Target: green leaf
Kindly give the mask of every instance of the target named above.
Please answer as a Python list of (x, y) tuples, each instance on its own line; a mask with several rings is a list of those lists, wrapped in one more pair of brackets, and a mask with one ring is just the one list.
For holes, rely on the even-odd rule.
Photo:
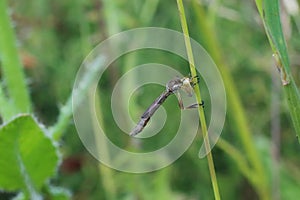
[(283, 33), (281, 24), (280, 15), (279, 4), (278, 0), (267, 0), (263, 1), (263, 6), (264, 18), (267, 34), (269, 35), (270, 39), (273, 44), (275, 49), (272, 49), (277, 52), (278, 52), (278, 56), (279, 56), (284, 68), (284, 70), (287, 70), (287, 72), (290, 72), (289, 65), (289, 60), (287, 51), (286, 44)]
[(35, 120), (29, 115), (21, 115), (8, 123), (1, 127), (0, 132), (0, 184), (0, 188), (5, 190), (12, 191), (21, 190), (32, 197), (36, 191), (39, 191), (47, 179), (54, 174), (58, 163), (58, 154), (55, 147), (52, 142), (51, 139), (46, 136), (43, 130)]
[[(290, 113), (294, 126), (297, 135), (300, 143), (300, 94), (291, 73), (289, 59), (286, 44), (283, 33), (281, 23), (280, 17), (279, 0), (263, 0), (263, 11), (262, 15), (267, 35), (268, 35), (269, 41), (272, 48), (277, 66), (280, 72), (281, 80), (285, 93)], [(260, 1), (256, 1), (259, 10), (261, 13), (261, 6)]]
[(7, 91), (9, 95), (10, 99), (14, 103), (16, 113), (15, 114), (19, 112), (26, 113), (31, 111), (31, 103), (29, 93), (26, 85), (24, 72), (22, 64), (18, 54), (17, 42), (11, 21), (9, 17), (9, 10), (7, 5), (6, 0), (0, 0), (0, 40), (1, 66), (2, 78), (4, 78), (7, 87)]

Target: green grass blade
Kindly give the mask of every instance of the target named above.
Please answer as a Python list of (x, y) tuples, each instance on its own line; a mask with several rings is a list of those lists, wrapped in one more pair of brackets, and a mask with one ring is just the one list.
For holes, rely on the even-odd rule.
[(16, 40), (10, 20), (8, 15), (8, 11), (6, 1), (2, 0), (0, 3), (0, 50), (2, 69), (7, 88), (8, 93), (10, 98), (14, 104), (17, 112), (30, 112), (31, 108), (30, 98), (26, 87), (22, 64), (21, 63), (19, 58), (17, 49), (16, 44)]
[(265, 24), (266, 31), (270, 40), (271, 45), (274, 52), (275, 53), (277, 52), (284, 67), (287, 72), (290, 72), (288, 55), (287, 52), (286, 43), (283, 34), (280, 18), (279, 4), (278, 0), (275, 1), (271, 0), (265, 0), (263, 3), (263, 16)]
[[(208, 164), (209, 168), (210, 176), (212, 183), (215, 199), (217, 200), (221, 199), (220, 196), (217, 179), (216, 174), (214, 167), (213, 157), (210, 148), (209, 140), (207, 136), (208, 133), (206, 123), (205, 117), (204, 110), (202, 106), (198, 106), (198, 113), (199, 113), (202, 132), (203, 135), (205, 148), (208, 153), (207, 156)], [(190, 66), (191, 77), (195, 77), (197, 75), (195, 66), (194, 61), (192, 49), (189, 35), (188, 28), (185, 15), (184, 8), (182, 0), (177, 0), (179, 15), (183, 32), (185, 41), (186, 49)], [(198, 103), (202, 102), (202, 100), (199, 86), (197, 84), (194, 89), (195, 91), (196, 98)]]
[[(236, 128), (237, 135), (242, 145), (245, 152), (245, 157), (248, 160), (250, 169), (253, 170), (250, 178), (249, 174), (243, 174), (248, 178), (249, 182), (253, 185), (259, 195), (260, 199), (269, 199), (268, 183), (267, 182), (266, 172), (260, 159), (259, 154), (255, 146), (253, 134), (251, 132), (244, 108), (243, 109), (242, 104), (237, 87), (233, 78), (229, 71), (230, 67), (226, 65), (226, 62), (223, 58), (220, 45), (218, 41), (218, 37), (216, 35), (216, 30), (214, 26), (210, 23), (210, 18), (209, 14), (207, 14), (202, 6), (198, 4), (196, 0), (192, 0), (194, 11), (197, 17), (197, 30), (202, 33), (203, 41), (207, 42), (205, 47), (216, 63), (221, 74), (223, 79), (226, 90), (226, 94), (228, 99), (228, 108), (229, 106), (228, 113), (233, 121), (231, 122)], [(239, 167), (240, 171), (244, 173), (246, 168), (239, 164), (244, 162), (243, 160), (239, 160), (241, 157), (231, 153), (233, 150), (225, 148), (229, 148), (229, 145), (221, 145), (220, 140), (217, 144), (223, 146), (219, 148), (221, 148), (230, 155)], [(252, 174), (255, 174), (259, 178), (258, 181), (253, 181), (253, 179)], [(237, 149), (242, 152), (242, 149)]]
[(275, 59), (279, 72), (280, 70), (281, 80), (287, 101), (290, 113), (299, 142), (300, 142), (300, 95), (291, 73), (289, 59), (286, 44), (283, 33), (280, 18), (280, 14), (279, 1), (267, 0), (262, 1), (256, 1), (257, 6), (264, 24), (267, 35), (269, 39), (270, 45), (274, 54)]

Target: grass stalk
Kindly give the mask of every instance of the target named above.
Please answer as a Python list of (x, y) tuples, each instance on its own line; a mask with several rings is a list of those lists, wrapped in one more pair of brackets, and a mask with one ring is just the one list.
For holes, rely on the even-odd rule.
[[(103, 121), (101, 105), (101, 99), (98, 91), (97, 90), (95, 96), (94, 95), (90, 95), (89, 97), (90, 99), (96, 97), (95, 103), (95, 107), (91, 102), (90, 104), (90, 108), (92, 109), (96, 109), (97, 119), (96, 119), (93, 118), (93, 122), (96, 146), (99, 152), (103, 152), (104, 156), (108, 159), (110, 158), (110, 154), (109, 154), (107, 145), (105, 141), (107, 141), (103, 138), (102, 134), (97, 134), (97, 131), (96, 133), (98, 123), (103, 124), (104, 124)], [(117, 199), (116, 184), (115, 182), (113, 170), (111, 168), (104, 165), (99, 162), (98, 167), (99, 171), (101, 175), (101, 179), (105, 193), (106, 199), (110, 199), (113, 200)], [(96, 120), (100, 120), (100, 123)], [(105, 126), (104, 129), (105, 131)]]
[[(116, 187), (117, 189), (116, 178), (113, 176), (115, 175), (114, 170), (100, 163), (100, 160), (98, 166), (100, 177), (105, 193), (105, 195), (106, 199), (110, 199), (114, 200), (117, 199), (117, 194)], [(96, 132), (98, 123), (103, 124), (104, 124), (103, 119), (103, 112), (101, 108), (101, 96), (98, 90), (96, 90), (95, 98), (95, 106), (90, 104), (91, 108), (96, 110), (97, 117), (100, 121), (101, 122), (96, 121), (95, 122), (93, 118), (94, 133), (96, 140), (96, 146), (99, 151), (104, 152), (106, 158), (109, 159), (110, 157), (109, 150), (105, 141), (102, 137), (101, 135)], [(105, 8), (109, 8), (108, 10), (104, 9), (107, 24), (106, 25), (108, 29), (110, 35), (114, 33), (117, 33), (119, 29), (119, 25), (117, 16), (113, 14), (117, 13), (116, 12), (112, 12), (115, 8), (115, 3), (114, 1), (110, 1), (104, 0), (103, 4)], [(81, 20), (80, 23), (81, 28), (82, 27), (86, 27), (86, 21)], [(113, 24), (112, 26), (110, 22), (107, 21), (109, 20), (113, 19)], [(87, 34), (87, 32), (82, 32), (82, 34)], [(89, 42), (89, 49), (91, 49), (91, 46)], [(83, 29), (87, 31), (87, 28)], [(106, 130), (105, 126), (103, 130)], [(84, 2), (84, 0), (79, 1)], [(89, 98), (93, 98), (95, 97), (91, 97)]]
[(9, 11), (8, 6), (7, 8), (6, 0), (1, 0), (0, 3), (0, 48), (2, 68), (3, 73), (5, 82), (7, 88), (7, 92), (11, 101), (16, 109), (14, 114), (29, 112), (31, 111), (31, 104), (28, 90), (26, 86), (24, 73), (22, 64), (19, 57), (17, 48), (16, 43), (16, 38), (14, 33), (12, 24), (11, 24), (8, 11)]
[[(202, 132), (203, 135), (205, 148), (208, 153), (207, 156), (209, 170), (213, 188), (215, 199), (218, 200), (220, 199), (220, 197), (217, 179), (214, 166), (213, 158), (210, 147), (209, 140), (207, 136), (208, 134), (205, 116), (203, 107), (199, 105), (198, 109), (198, 113), (200, 117), (200, 120)], [(193, 77), (197, 76), (192, 49), (186, 20), (184, 8), (182, 0), (177, 0), (178, 10), (185, 41), (186, 49), (188, 57), (190, 68), (191, 76)], [(199, 86), (197, 84), (194, 89), (195, 90), (196, 98), (198, 103), (202, 102), (202, 100)]]
[(72, 97), (71, 95), (65, 104), (65, 105), (60, 108), (60, 111), (57, 122), (51, 127), (49, 129), (50, 134), (55, 141), (59, 141), (61, 138), (64, 132), (67, 128), (70, 122), (70, 120), (72, 116)]
[[(215, 34), (214, 27), (206, 21), (208, 17), (205, 13), (204, 9), (194, 0), (192, 2), (194, 11), (197, 17), (198, 29), (202, 31), (203, 39), (206, 43), (206, 47), (208, 51), (214, 60), (222, 76), (226, 90), (228, 101), (229, 107), (232, 108), (228, 111), (232, 118), (238, 134), (240, 140), (242, 144), (246, 154), (248, 160), (254, 171), (253, 171), (252, 175), (256, 177), (249, 180), (253, 185), (259, 195), (260, 199), (269, 199), (269, 194), (267, 178), (260, 158), (255, 146), (254, 140), (251, 133), (250, 128), (247, 121), (246, 115), (241, 102), (235, 83), (228, 70), (228, 68), (223, 60), (221, 55), (220, 48), (217, 42), (218, 40)], [(236, 160), (242, 157), (232, 158), (238, 163), (243, 161)], [(242, 173), (245, 170), (240, 169)], [(246, 178), (249, 176), (245, 174)]]
[[(60, 110), (60, 114), (57, 121), (55, 125), (49, 129), (52, 136), (55, 140), (59, 140), (66, 129), (72, 116), (74, 110), (78, 105), (72, 105), (72, 96), (70, 96), (66, 103)], [(88, 40), (89, 36), (89, 27), (86, 22), (86, 18), (84, 17), (82, 7), (83, 9), (84, 4), (82, 0), (77, 0), (77, 11), (78, 15), (80, 32), (81, 44), (81, 48), (83, 56), (87, 55), (87, 54), (92, 48), (92, 46)], [(103, 60), (106, 58), (101, 58), (95, 61), (95, 67), (91, 66), (91, 70), (87, 71), (87, 72), (81, 80), (80, 87), (81, 88), (77, 88), (76, 94), (77, 98), (78, 97), (76, 102), (81, 102), (80, 98), (87, 96), (88, 89), (91, 84), (97, 77), (97, 73), (95, 73)], [(101, 178), (107, 199), (116, 199), (115, 183), (111, 169), (99, 163), (98, 167), (101, 175), (100, 179)], [(98, 149), (107, 153), (107, 149), (105, 144), (99, 142), (104, 141), (96, 137), (100, 134), (95, 133), (96, 141), (96, 145)], [(102, 115), (100, 104), (100, 98), (98, 93), (96, 96), (96, 101), (98, 119), (102, 119), (101, 115)], [(91, 109), (94, 109), (94, 105), (91, 105)], [(98, 122), (93, 122), (94, 126)]]
[(218, 147), (228, 154), (234, 161), (236, 163), (240, 170), (247, 179), (252, 183), (256, 182), (255, 181), (256, 176), (255, 175), (253, 169), (249, 166), (248, 161), (242, 153), (236, 148), (225, 140), (221, 138), (219, 138), (218, 143)]
[(145, 26), (149, 25), (154, 16), (155, 12), (157, 9), (159, 2), (159, 0), (146, 0), (141, 10), (140, 19), (141, 23)]
[(279, 2), (278, 0), (255, 0), (257, 7), (265, 28), (266, 34), (268, 38), (278, 70), (280, 73), (281, 80), (290, 113), (290, 114), (299, 143), (300, 143), (300, 93), (294, 80), (293, 76), (291, 72), (289, 59), (285, 40), (281, 24)]

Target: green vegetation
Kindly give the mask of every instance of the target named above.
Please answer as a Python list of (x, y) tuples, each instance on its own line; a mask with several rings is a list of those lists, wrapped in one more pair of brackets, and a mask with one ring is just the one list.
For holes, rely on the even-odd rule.
[[(214, 193), (215, 199), (219, 200), (220, 198), (219, 190), (214, 165), (212, 154), (211, 152), (209, 140), (207, 136), (208, 135), (208, 131), (205, 118), (204, 110), (202, 106), (198, 108), (198, 113), (199, 113), (202, 130), (204, 144), (205, 146), (206, 152), (208, 152), (207, 157), (209, 169), (210, 174)], [(187, 24), (185, 14), (184, 8), (182, 0), (177, 0), (179, 16), (180, 16), (181, 24), (184, 36), (185, 36), (185, 42), (188, 59), (192, 78), (197, 76), (193, 54), (191, 43), (189, 39), (190, 38)], [(203, 101), (202, 100), (200, 90), (198, 86), (196, 86), (195, 89), (195, 93), (197, 100), (198, 104)]]
[[(299, 56), (300, 50), (299, 30), (300, 15), (295, 5), (293, 11), (280, 6), (279, 2), (268, 0), (257, 0), (253, 2), (232, 0), (224, 1), (184, 1), (134, 0), (130, 1), (120, 0), (90, 1), (79, 0), (71, 1), (39, 1), (34, 3), (19, 1), (1, 0), (0, 5), (0, 110), (1, 121), (0, 134), (0, 199), (109, 199), (264, 199), (296, 199), (300, 194), (300, 160), (298, 154), (300, 147), (296, 136), (300, 136)], [(143, 174), (133, 174), (116, 171), (100, 163), (89, 154), (80, 141), (72, 119), (72, 89), (76, 74), (83, 60), (96, 45), (113, 34), (126, 30), (146, 26), (163, 27), (183, 32), (199, 42), (210, 54), (222, 75), (227, 95), (227, 113), (225, 126), (220, 139), (206, 159), (199, 159), (198, 154), (206, 132), (206, 124), (209, 118), (211, 106), (205, 83), (200, 80), (199, 87), (194, 87), (198, 103), (205, 100), (205, 108), (199, 107), (201, 130), (190, 148), (173, 164), (159, 171)], [(110, 106), (111, 95), (117, 80), (128, 71), (138, 65), (149, 63), (159, 63), (171, 66), (183, 74), (196, 74), (191, 47), (186, 39), (187, 54), (189, 58), (189, 63), (172, 54), (151, 49), (138, 50), (124, 55), (109, 66), (99, 83), (96, 95), (97, 117), (108, 133), (107, 137), (115, 144), (128, 150), (133, 150), (138, 146), (140, 151), (154, 150), (167, 144), (174, 136), (178, 127), (180, 113), (175, 97), (170, 97), (164, 104), (168, 118), (160, 134), (138, 143), (120, 130), (114, 120)], [(129, 108), (132, 118), (136, 121), (147, 107), (164, 88), (156, 85), (146, 85), (135, 92), (130, 100)], [(86, 74), (86, 80), (94, 79), (94, 74)], [(105, 146), (97, 144), (98, 149), (105, 150)], [(83, 88), (90, 87), (88, 80)], [(206, 70), (204, 64), (201, 69)], [(78, 92), (85, 93), (85, 89)]]

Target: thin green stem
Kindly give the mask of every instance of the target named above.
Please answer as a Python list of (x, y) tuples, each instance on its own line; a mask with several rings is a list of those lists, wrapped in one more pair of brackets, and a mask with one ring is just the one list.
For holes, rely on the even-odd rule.
[(154, 15), (158, 5), (159, 1), (160, 0), (146, 0), (141, 10), (140, 19), (141, 23), (145, 26), (149, 24), (153, 18)]
[[(217, 200), (221, 199), (220, 198), (219, 190), (214, 165), (213, 158), (209, 142), (207, 129), (205, 116), (203, 107), (199, 105), (198, 111), (200, 118), (201, 127), (203, 135), (206, 152), (208, 152), (207, 156), (209, 169), (215, 198)], [(192, 49), (186, 19), (183, 5), (182, 0), (177, 0), (177, 2), (179, 14), (180, 19), (185, 41), (186, 49), (189, 61), (191, 76), (194, 77), (197, 75), (196, 71)], [(197, 100), (198, 103), (202, 102), (202, 100), (199, 86), (197, 84), (195, 88), (194, 88)]]
[(232, 158), (239, 168), (240, 170), (243, 174), (251, 183), (255, 183), (257, 178), (259, 178), (251, 168), (249, 165), (247, 160), (243, 154), (237, 149), (232, 145), (225, 140), (219, 137), (217, 146), (223, 150), (225, 152)]
[(6, 0), (1, 0), (0, 3), (0, 49), (2, 65), (2, 69), (9, 97), (16, 108), (16, 114), (22, 112), (31, 112), (31, 106), (29, 94), (25, 82), (25, 78), (22, 65), (19, 58), (17, 49), (16, 44), (16, 39), (14, 33), (13, 28), (10, 22), (8, 10), (6, 3)]
[(65, 105), (60, 108), (60, 113), (57, 122), (51, 127), (49, 129), (50, 134), (55, 141), (59, 141), (61, 138), (64, 132), (68, 126), (71, 118), (72, 116), (72, 95), (67, 101)]
[(236, 126), (237, 132), (249, 161), (254, 170), (253, 174), (259, 177), (256, 181), (252, 182), (257, 191), (257, 192), (261, 199), (269, 199), (269, 193), (267, 179), (266, 174), (264, 170), (258, 153), (255, 147), (254, 142), (247, 120), (246, 115), (242, 106), (241, 102), (236, 85), (228, 70), (224, 61), (221, 55), (220, 48), (217, 42), (217, 38), (215, 35), (215, 31), (213, 26), (206, 21), (207, 17), (204, 13), (205, 13), (204, 9), (193, 0), (193, 8), (198, 20), (197, 21), (199, 30), (201, 30), (204, 38), (203, 39), (206, 43), (206, 47), (208, 51), (216, 63), (221, 74), (223, 79), (230, 109), (229, 112), (233, 120), (233, 124)]
[[(70, 96), (66, 103), (63, 107), (61, 107), (59, 116), (57, 122), (51, 127), (49, 129), (50, 134), (53, 138), (53, 139), (57, 141), (60, 140), (69, 123), (73, 113), (73, 110), (77, 109), (77, 108), (82, 101), (85, 96), (86, 96), (88, 89), (92, 84), (93, 82), (97, 77), (97, 71), (102, 65), (104, 59), (103, 57), (99, 57), (99, 59), (95, 60), (94, 61), (91, 66), (90, 70), (87, 70), (80, 80), (79, 87), (74, 90), (73, 91), (73, 95), (70, 95)], [(76, 97), (76, 104), (73, 105), (73, 101), (71, 100)]]
[[(105, 190), (105, 195), (107, 199), (109, 199), (113, 200), (117, 199), (116, 185), (114, 177), (114, 174), (112, 169), (104, 165), (99, 162), (98, 167), (99, 171), (100, 171), (102, 183)], [(95, 108), (91, 100), (90, 106), (91, 112), (96, 108), (97, 119), (93, 118), (92, 117), (92, 122), (95, 131), (96, 129), (97, 131), (97, 127), (98, 123), (103, 124), (103, 112), (101, 108), (101, 100), (100, 96), (99, 91), (96, 91), (95, 97), (94, 95), (89, 95), (89, 99), (96, 98), (95, 101)], [(99, 152), (102, 152), (102, 155), (108, 160), (110, 160), (110, 156), (109, 149), (107, 146), (106, 140), (104, 139), (102, 134), (97, 134), (96, 131), (95, 132), (95, 137), (96, 147)]]
[[(99, 177), (101, 180), (105, 191), (105, 195), (106, 199), (110, 199), (113, 200), (117, 199), (116, 184), (114, 177), (114, 171), (110, 168), (104, 165), (99, 162), (98, 166), (99, 172)], [(86, 40), (90, 34), (90, 28), (84, 15), (82, 15), (79, 22), (82, 41), (82, 52), (84, 56), (93, 48), (90, 42)], [(107, 159), (111, 159), (110, 158), (109, 150), (105, 141), (102, 137), (101, 134), (97, 134), (97, 124), (99, 123), (94, 117), (92, 121), (94, 132), (96, 147), (99, 151), (103, 153)], [(95, 98), (95, 105), (89, 104), (91, 109), (96, 109), (97, 119), (102, 120), (103, 118), (103, 112), (101, 108), (101, 97), (97, 89), (95, 96), (89, 94), (89, 99)], [(83, 13), (83, 9), (84, 0), (78, 0), (78, 11), (81, 15)], [(93, 76), (92, 80), (95, 80), (97, 74), (91, 74), (89, 75)], [(114, 27), (112, 31), (116, 31), (118, 27)], [(103, 64), (99, 62), (100, 66)], [(101, 121), (100, 124), (104, 124)]]
[[(70, 95), (70, 96), (66, 102), (65, 105), (60, 108), (60, 113), (57, 121), (53, 126), (49, 128), (50, 133), (54, 139), (56, 141), (60, 140), (64, 132), (68, 126), (73, 113), (73, 110), (77, 108), (78, 105), (72, 105), (72, 95)], [(77, 101), (75, 102), (80, 103), (81, 103), (81, 98), (86, 95), (88, 89), (95, 79), (97, 75), (95, 72), (101, 66), (103, 59), (101, 58), (96, 61), (94, 65), (99, 67), (94, 67), (93, 66), (91, 70), (86, 71), (87, 73), (83, 75), (83, 79), (82, 77), (81, 82), (79, 85), (82, 86), (75, 91), (78, 97)], [(91, 48), (92, 48), (90, 44), (87, 40), (87, 39), (89, 35), (89, 28), (83, 15), (82, 16), (83, 11), (82, 9), (84, 5), (83, 6), (82, 0), (78, 0), (78, 12), (77, 10), (78, 15), (81, 15), (81, 17), (78, 17), (81, 37), (80, 36), (81, 41), (81, 45), (82, 55), (86, 55)]]
[(291, 72), (289, 59), (285, 39), (283, 33), (280, 16), (280, 5), (278, 0), (275, 1), (271, 0), (255, 0), (256, 4), (264, 26), (269, 42), (270, 46), (271, 46), (278, 70), (279, 70), (282, 84), (285, 94), (290, 113), (291, 118), (298, 138), (299, 144), (300, 142), (300, 93), (297, 87)]
[[(97, 78), (97, 70), (101, 67), (103, 62), (105, 58), (99, 56), (99, 58), (94, 60), (90, 67), (82, 77), (82, 79), (80, 79), (79, 87), (74, 90), (73, 91), (73, 96), (71, 95), (64, 106), (60, 108), (60, 113), (57, 121), (53, 126), (49, 128), (50, 135), (52, 136), (54, 140), (58, 141), (59, 140), (69, 124), (70, 120), (72, 116), (72, 111), (77, 108), (82, 101), (82, 100), (86, 95), (88, 88), (92, 85), (93, 81)], [(73, 97), (76, 98), (76, 103), (78, 104), (71, 105), (73, 104), (72, 99)]]
[[(120, 11), (118, 11), (116, 3), (116, 1), (108, 0), (103, 0), (104, 12), (104, 16), (106, 20), (106, 22), (110, 22), (107, 25), (107, 31), (109, 35), (115, 34), (119, 32), (120, 30), (120, 25), (119, 27), (120, 21), (119, 23), (120, 18), (118, 16)], [(119, 12), (114, 12), (117, 11)]]

